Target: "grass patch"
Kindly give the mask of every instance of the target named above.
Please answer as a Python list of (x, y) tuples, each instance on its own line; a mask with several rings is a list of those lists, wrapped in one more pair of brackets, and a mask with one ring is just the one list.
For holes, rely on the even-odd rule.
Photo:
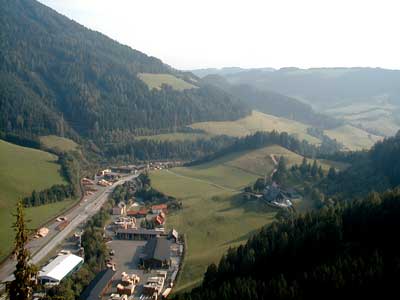
[(307, 131), (308, 126), (302, 123), (296, 121), (265, 114), (254, 110), (251, 115), (235, 121), (216, 121), (195, 123), (190, 126), (193, 128), (203, 130), (211, 134), (220, 135), (224, 134), (230, 136), (235, 136), (239, 137), (249, 135), (259, 131), (269, 131), (275, 130), (279, 132), (286, 132), (295, 136), (301, 140), (306, 140), (311, 143), (316, 144), (320, 144), (320, 140), (308, 134)]
[(194, 85), (174, 76), (170, 74), (164, 74), (144, 73), (139, 73), (138, 76), (142, 81), (146, 83), (150, 90), (153, 89), (161, 89), (161, 88), (163, 84), (171, 86), (172, 88), (176, 90), (181, 91), (188, 89), (196, 88), (198, 87)]
[(53, 135), (49, 135), (47, 136), (41, 136), (40, 138), (40, 142), (44, 148), (49, 149), (60, 151), (64, 151), (64, 152), (76, 150), (78, 148), (78, 144), (73, 141), (70, 139)]
[(327, 135), (331, 138), (335, 139), (340, 142), (345, 146), (347, 150), (356, 150), (369, 149), (378, 141), (382, 140), (383, 137), (371, 134), (365, 131), (350, 125), (346, 125), (330, 130), (326, 130), (325, 133)]
[[(0, 140), (0, 227), (1, 225), (0, 237), (1, 241), (0, 246), (0, 258), (5, 257), (11, 250), (14, 233), (11, 227), (14, 220), (12, 213), (14, 213), (16, 204), (18, 200), (28, 195), (34, 190), (41, 190), (50, 187), (55, 184), (64, 184), (66, 183), (59, 173), (60, 167), (56, 162), (57, 156), (43, 151), (19, 146)], [(32, 221), (32, 226), (40, 224), (44, 222), (63, 205), (58, 203), (48, 205), (33, 209), (31, 214), (28, 209)]]

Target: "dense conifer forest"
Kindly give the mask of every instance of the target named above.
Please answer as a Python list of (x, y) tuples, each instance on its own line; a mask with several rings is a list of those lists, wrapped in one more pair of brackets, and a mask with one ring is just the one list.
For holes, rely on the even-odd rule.
[(3, 1), (0, 16), (1, 37), (0, 58), (0, 108), (2, 115), (0, 122), (0, 131), (22, 135), (43, 135), (50, 134), (99, 138), (106, 132), (121, 130), (137, 134), (147, 129), (152, 131), (171, 130), (197, 121), (237, 119), (247, 114), (248, 110), (229, 94), (211, 85), (199, 84), (194, 88), (181, 91), (175, 90), (168, 86), (150, 90), (146, 84), (138, 78), (138, 73), (166, 73), (195, 83), (197, 77), (176, 70), (164, 64), (159, 60), (120, 44), (101, 34), (88, 29), (35, 1), (29, 0), (17, 0), (13, 1)]
[(218, 265), (211, 264), (205, 273), (202, 285), (189, 293), (177, 296), (176, 299), (194, 300), (201, 299), (256, 299), (349, 299), (381, 299), (398, 293), (397, 284), (400, 273), (399, 256), (400, 244), (395, 237), (400, 225), (400, 189), (378, 194), (374, 193), (362, 200), (342, 202), (333, 206), (327, 206), (318, 211), (299, 216), (290, 216), (286, 219), (263, 229), (248, 241), (246, 245), (230, 250), (220, 261)]

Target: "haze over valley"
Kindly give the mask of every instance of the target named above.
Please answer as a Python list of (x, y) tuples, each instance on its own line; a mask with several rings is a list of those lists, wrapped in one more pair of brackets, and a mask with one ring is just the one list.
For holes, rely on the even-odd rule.
[[(400, 65), (396, 65), (398, 42), (391, 37), (398, 18), (392, 18), (397, 4), (382, 5), (376, 1), (354, 4), (328, 4), (329, 10), (312, 0), (303, 3), (232, 3), (229, 14), (223, 4), (172, 3), (108, 1), (5, 0), (0, 2), (0, 179), (0, 299), (42, 299), (46, 300), (103, 299), (117, 300), (138, 299), (335, 299), (347, 297), (377, 299), (398, 293), (400, 246), (395, 237), (400, 227)], [(385, 17), (372, 28), (368, 20), (378, 13)], [(358, 44), (350, 38), (358, 34)]]

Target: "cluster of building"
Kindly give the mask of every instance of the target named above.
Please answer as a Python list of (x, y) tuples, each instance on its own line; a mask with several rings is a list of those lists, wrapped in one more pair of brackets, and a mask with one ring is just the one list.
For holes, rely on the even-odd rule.
[(288, 208), (292, 206), (293, 205), (291, 200), (292, 198), (292, 193), (284, 189), (276, 183), (274, 181), (273, 183), (266, 186), (263, 193), (263, 198), (271, 205), (283, 208)]

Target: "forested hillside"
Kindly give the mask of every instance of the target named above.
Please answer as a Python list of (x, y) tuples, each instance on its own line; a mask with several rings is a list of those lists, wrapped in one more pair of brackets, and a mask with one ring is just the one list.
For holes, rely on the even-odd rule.
[(373, 194), (363, 201), (347, 202), (340, 205), (325, 208), (319, 211), (281, 221), (263, 229), (248, 241), (246, 245), (228, 251), (217, 266), (213, 264), (208, 267), (202, 285), (189, 293), (177, 296), (176, 299), (206, 299), (210, 300), (239, 299), (372, 299), (389, 298), (397, 293), (397, 283), (400, 277), (400, 243), (395, 239), (400, 223), (400, 189), (380, 195)]
[(383, 192), (385, 189), (397, 187), (400, 183), (400, 131), (395, 137), (388, 138), (381, 142), (376, 143), (372, 149), (368, 151), (363, 151), (351, 153), (339, 153), (327, 157), (331, 159), (350, 163), (351, 167), (322, 182), (320, 188), (329, 196), (335, 196), (340, 198), (365, 196), (368, 193), (374, 191)]
[(233, 95), (239, 98), (253, 109), (269, 114), (294, 120), (320, 128), (325, 129), (337, 127), (343, 123), (331, 117), (317, 113), (313, 110), (311, 106), (296, 99), (279, 93), (255, 87), (254, 85), (245, 83), (231, 84), (224, 78), (218, 75), (208, 75), (202, 78), (202, 82), (214, 85), (223, 89)]
[[(77, 134), (86, 137), (99, 138), (106, 132), (127, 131), (133, 134), (150, 133), (172, 129), (198, 121), (235, 119), (244, 116), (248, 111), (229, 94), (213, 86), (198, 83), (194, 75), (177, 71), (164, 64), (159, 60), (120, 44), (101, 34), (88, 29), (33, 0), (18, 0), (12, 1), (2, 0), (0, 12), (0, 109), (2, 117), (0, 121), (0, 130), (21, 135), (51, 134), (72, 136)], [(159, 89), (149, 89), (148, 85), (139, 78), (139, 73), (152, 73), (169, 74), (197, 87), (180, 91), (166, 85)]]

